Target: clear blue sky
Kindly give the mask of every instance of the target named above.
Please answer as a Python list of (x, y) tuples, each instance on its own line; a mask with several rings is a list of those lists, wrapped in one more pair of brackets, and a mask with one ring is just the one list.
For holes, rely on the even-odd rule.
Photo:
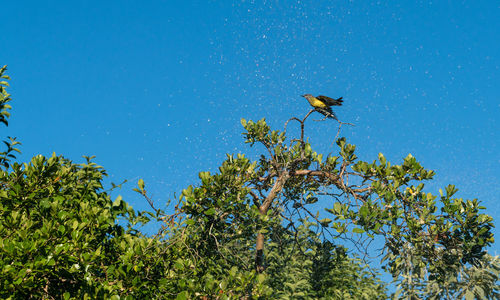
[[(16, 136), (23, 142), (21, 160), (27, 160), (35, 154), (62, 154), (80, 163), (82, 155), (97, 155), (96, 162), (108, 169), (111, 181), (132, 180), (119, 193), (137, 209), (146, 208), (145, 202), (130, 191), (138, 178), (144, 178), (149, 191), (156, 201), (163, 202), (197, 180), (197, 172), (207, 170), (215, 171), (227, 153), (247, 152), (248, 148), (242, 143), (240, 118), (255, 119), (266, 118), (273, 127), (280, 128), (289, 117), (304, 115), (309, 109), (307, 102), (298, 95), (306, 93), (345, 97), (345, 105), (337, 110), (340, 120), (357, 124), (342, 131), (350, 142), (356, 144), (361, 158), (372, 162), (380, 151), (397, 164), (410, 152), (426, 167), (437, 172), (436, 180), (428, 187), (434, 193), (449, 183), (456, 184), (463, 198), (480, 198), (500, 226), (500, 156), (499, 152), (500, 78), (500, 8), (497, 1), (388, 1), (377, 4), (373, 1), (276, 1), (2, 1), (0, 64), (8, 64), (13, 96), (11, 126), (1, 134)], [(307, 131), (319, 151), (328, 151), (338, 126), (330, 122), (310, 122)], [(499, 252), (498, 242), (491, 250)]]

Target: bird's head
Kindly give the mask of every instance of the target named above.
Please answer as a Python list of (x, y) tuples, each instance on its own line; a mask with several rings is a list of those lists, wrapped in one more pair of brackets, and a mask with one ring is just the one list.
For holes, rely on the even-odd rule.
[(303, 97), (307, 99), (311, 98), (314, 96), (310, 94), (303, 94), (305, 95), (300, 95)]

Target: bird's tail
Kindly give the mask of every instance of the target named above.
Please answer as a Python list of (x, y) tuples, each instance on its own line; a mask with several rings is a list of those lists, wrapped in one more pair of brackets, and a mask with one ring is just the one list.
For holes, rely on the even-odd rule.
[(341, 106), (343, 102), (343, 97), (339, 97), (341, 98), (335, 99), (334, 100), (332, 105), (337, 106)]

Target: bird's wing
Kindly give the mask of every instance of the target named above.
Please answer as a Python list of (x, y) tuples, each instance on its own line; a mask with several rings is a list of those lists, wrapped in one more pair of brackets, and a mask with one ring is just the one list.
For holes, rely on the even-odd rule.
[(324, 103), (329, 106), (341, 106), (343, 101), (341, 97), (337, 99), (335, 99), (322, 95), (320, 95), (316, 97), (316, 98)]

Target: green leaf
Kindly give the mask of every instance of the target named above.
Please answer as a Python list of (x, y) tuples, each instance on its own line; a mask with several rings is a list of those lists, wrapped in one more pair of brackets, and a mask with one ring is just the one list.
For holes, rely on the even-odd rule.
[(353, 228), (352, 232), (353, 230), (353, 234), (354, 233), (360, 234), (365, 232), (365, 230), (355, 227), (357, 228)]
[(332, 220), (328, 218), (325, 218), (319, 221), (323, 227), (325, 227), (332, 222)]
[(379, 160), (381, 164), (382, 165), (386, 165), (386, 161), (387, 163), (386, 159), (382, 153), (379, 153), (378, 156)]
[(342, 204), (338, 202), (336, 202), (334, 203), (334, 207), (333, 209), (336, 214), (341, 214), (342, 208)]
[(113, 203), (113, 207), (119, 207), (121, 204), (123, 200), (121, 195), (118, 195), (114, 202)]
[(138, 182), (138, 186), (141, 191), (144, 191), (145, 185), (144, 181), (143, 179), (139, 179)]
[(468, 300), (474, 300), (475, 298), (474, 294), (471, 290), (467, 290), (465, 294), (465, 299)]
[(177, 295), (176, 300), (187, 300), (188, 298), (188, 293), (187, 291), (183, 291), (181, 292)]

